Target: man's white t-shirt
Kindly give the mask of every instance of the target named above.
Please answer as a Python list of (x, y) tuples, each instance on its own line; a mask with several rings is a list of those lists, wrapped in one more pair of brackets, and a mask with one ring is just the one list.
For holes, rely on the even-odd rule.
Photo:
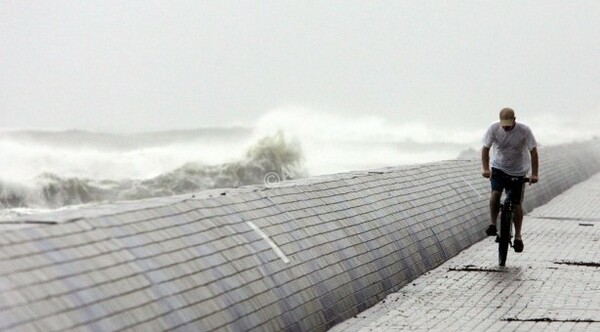
[(483, 143), (486, 148), (493, 148), (494, 152), (491, 166), (513, 176), (525, 176), (530, 169), (531, 164), (530, 155), (530, 151), (535, 148), (537, 144), (531, 129), (527, 126), (521, 123), (515, 123), (515, 127), (509, 131), (505, 131), (500, 124), (500, 121), (491, 125), (484, 136)]

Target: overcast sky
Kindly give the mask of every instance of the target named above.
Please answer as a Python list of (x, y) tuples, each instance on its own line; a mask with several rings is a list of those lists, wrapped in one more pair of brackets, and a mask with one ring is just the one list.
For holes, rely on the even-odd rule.
[(317, 112), (355, 117), (369, 114), (396, 122), (408, 121), (470, 129), (488, 126), (503, 106), (513, 106), (521, 119), (564, 119), (566, 125), (596, 127), (600, 122), (600, 1), (263, 1), (0, 1), (0, 129), (12, 128), (81, 129), (104, 131), (135, 131), (254, 124), (266, 113), (288, 107), (301, 107)]

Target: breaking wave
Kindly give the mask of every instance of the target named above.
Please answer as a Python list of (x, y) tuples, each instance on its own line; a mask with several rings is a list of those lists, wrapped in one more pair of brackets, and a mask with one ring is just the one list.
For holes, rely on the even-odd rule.
[(53, 209), (85, 203), (127, 200), (192, 193), (208, 189), (272, 183), (279, 180), (408, 164), (422, 163), (455, 158), (462, 151), (479, 143), (480, 130), (446, 130), (429, 126), (423, 123), (397, 122), (369, 115), (349, 117), (343, 114), (318, 112), (303, 108), (288, 107), (267, 112), (251, 127), (222, 127), (126, 134), (95, 133), (79, 130), (57, 131), (24, 130), (0, 132), (0, 216), (8, 210)]
[[(273, 135), (264, 137), (248, 148), (243, 156), (238, 160), (212, 165), (199, 162), (187, 162), (173, 170), (145, 179), (98, 179), (81, 177), (66, 177), (50, 172), (43, 172), (27, 183), (0, 180), (0, 208), (56, 208), (71, 205), (102, 201), (132, 200), (146, 198), (190, 193), (213, 188), (235, 187), (262, 183), (266, 174), (273, 172), (281, 173), (285, 169), (293, 169), (297, 171), (292, 174), (287, 174), (287, 178), (297, 178), (306, 176), (306, 171), (302, 167), (302, 152), (298, 143), (287, 140), (283, 132), (279, 131)], [(127, 147), (119, 146), (118, 141), (107, 143), (111, 139), (103, 140), (105, 147), (124, 149), (133, 148), (138, 150), (139, 146)], [(66, 144), (62, 137), (59, 141)], [(80, 140), (77, 144), (83, 144)]]

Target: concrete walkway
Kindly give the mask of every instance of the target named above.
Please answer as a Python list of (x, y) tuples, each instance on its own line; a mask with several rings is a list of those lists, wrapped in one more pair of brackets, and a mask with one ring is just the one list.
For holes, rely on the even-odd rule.
[(591, 330), (600, 332), (600, 173), (590, 179), (573, 187), (547, 204), (532, 211), (525, 217), (523, 232), (525, 248), (523, 253), (518, 254), (510, 249), (506, 267), (500, 268), (497, 264), (497, 245), (491, 237), (478, 243), (389, 296), (378, 304), (355, 317), (337, 325), (330, 331), (429, 331), (434, 330), (457, 331), (529, 331), (533, 330), (568, 331)]

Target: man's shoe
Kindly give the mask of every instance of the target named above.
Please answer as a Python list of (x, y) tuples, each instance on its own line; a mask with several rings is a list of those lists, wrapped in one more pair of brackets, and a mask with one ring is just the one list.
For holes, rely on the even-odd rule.
[(496, 225), (492, 224), (490, 224), (486, 231), (486, 234), (489, 236), (496, 236), (497, 234), (497, 230)]
[(523, 241), (519, 239), (515, 239), (513, 245), (514, 251), (518, 253), (522, 252), (524, 248), (524, 246)]

